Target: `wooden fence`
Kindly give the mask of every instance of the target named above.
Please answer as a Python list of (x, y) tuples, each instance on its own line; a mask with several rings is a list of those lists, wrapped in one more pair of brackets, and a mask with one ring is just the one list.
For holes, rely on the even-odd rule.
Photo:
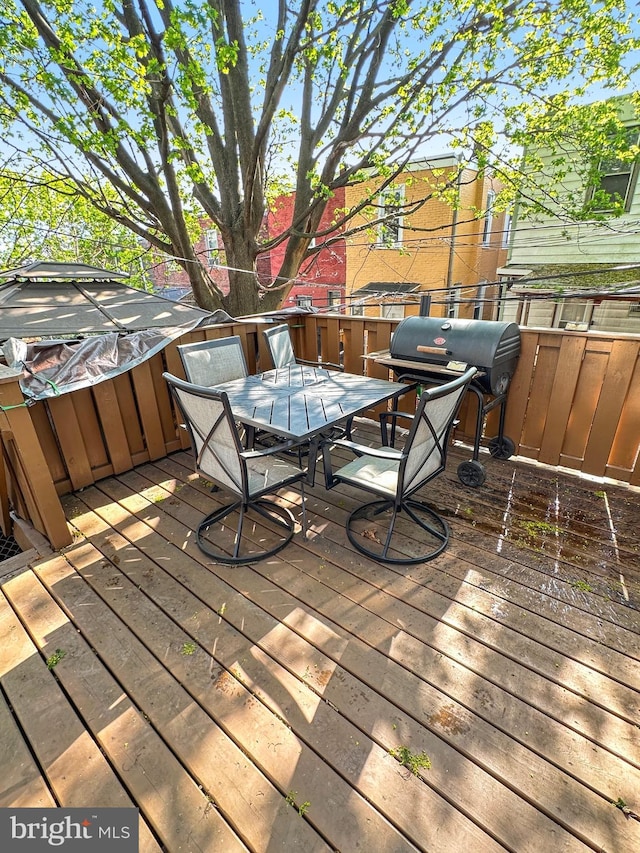
[[(183, 376), (176, 344), (237, 334), (241, 336), (250, 372), (271, 367), (258, 322), (238, 322), (191, 332), (127, 373), (94, 386), (24, 407), (16, 376), (9, 371), (0, 382), (0, 424), (4, 471), (0, 473), (0, 520), (5, 533), (10, 532), (10, 507), (49, 539), (54, 547), (63, 547), (69, 540), (57, 497), (187, 446), (185, 436), (178, 434), (168, 390), (161, 376), (164, 370)], [(640, 337), (549, 330), (522, 329), (522, 353), (509, 390), (504, 433), (514, 441), (518, 456), (600, 477), (607, 477), (640, 486)], [(289, 323), (297, 356), (337, 362), (342, 358), (346, 372), (387, 378), (388, 371), (366, 357), (368, 353), (387, 348), (397, 321), (336, 315), (309, 315), (291, 317)], [(469, 395), (455, 438), (473, 443), (475, 428), (475, 395)], [(495, 435), (497, 415), (495, 410), (488, 416), (485, 435)], [(410, 409), (411, 398), (403, 404)]]
[(522, 334), (522, 351), (509, 395), (507, 408), (506, 431), (516, 442), (517, 454), (549, 465), (566, 467), (595, 477), (608, 477), (636, 486), (640, 486), (640, 336), (523, 329)]

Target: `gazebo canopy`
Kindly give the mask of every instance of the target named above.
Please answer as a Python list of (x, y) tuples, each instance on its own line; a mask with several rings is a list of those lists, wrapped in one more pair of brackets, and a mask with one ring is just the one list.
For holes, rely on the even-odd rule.
[(84, 264), (68, 262), (38, 261), (0, 273), (0, 279), (28, 279), (32, 280), (36, 279), (45, 280), (57, 279), (104, 280), (116, 280), (129, 278), (128, 274), (120, 272), (107, 270)]
[(0, 342), (10, 338), (28, 338), (93, 334), (112, 332), (127, 333), (149, 329), (183, 326), (211, 316), (210, 312), (136, 289), (121, 281), (128, 278), (126, 274), (75, 263), (39, 262), (0, 273)]

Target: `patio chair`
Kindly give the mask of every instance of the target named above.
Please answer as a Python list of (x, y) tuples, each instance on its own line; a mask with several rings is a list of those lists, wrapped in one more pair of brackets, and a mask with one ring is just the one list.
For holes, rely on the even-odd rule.
[[(328, 488), (344, 483), (364, 489), (378, 496), (376, 500), (359, 507), (350, 514), (346, 524), (348, 538), (356, 550), (379, 562), (393, 564), (415, 564), (433, 559), (446, 548), (451, 533), (446, 521), (415, 494), (445, 469), (450, 434), (456, 414), (469, 383), (478, 371), (472, 367), (451, 382), (424, 390), (414, 416), (399, 412), (389, 412), (381, 414), (382, 426), (386, 430), (386, 421), (404, 417), (413, 419), (403, 449), (383, 445), (379, 448), (371, 448), (345, 440), (334, 441), (334, 447), (345, 447), (356, 454), (356, 458), (336, 471), (332, 471), (330, 448), (326, 447), (323, 453), (326, 484)], [(418, 526), (419, 555), (407, 554), (413, 532), (398, 520), (401, 513)]]
[(289, 325), (283, 324), (263, 330), (263, 334), (272, 358), (273, 363), (275, 368), (282, 368), (294, 364), (309, 365), (339, 370), (343, 370), (342, 365), (329, 362), (308, 360), (296, 358), (291, 341)]
[[(288, 544), (295, 532), (295, 520), (289, 509), (264, 496), (300, 481), (302, 496), (302, 531), (306, 532), (304, 485), (306, 470), (290, 463), (275, 455), (280, 451), (295, 446), (293, 439), (265, 450), (243, 450), (238, 432), (226, 393), (187, 382), (165, 372), (164, 376), (190, 435), (197, 473), (236, 497), (232, 502), (216, 509), (202, 520), (196, 530), (196, 541), (202, 551), (219, 562), (237, 565), (257, 561), (274, 555)], [(229, 518), (236, 513), (238, 517), (234, 534)], [(256, 533), (256, 519), (267, 529)], [(220, 543), (229, 542), (227, 552)]]
[[(300, 359), (296, 358), (291, 341), (289, 326), (286, 323), (263, 330), (263, 334), (273, 361), (274, 368), (278, 369), (297, 364), (315, 366), (323, 368), (330, 368), (342, 371), (344, 368), (340, 365), (329, 362), (322, 362)], [(350, 439), (353, 419), (351, 417), (344, 427), (330, 429), (326, 438), (345, 436)]]
[(248, 372), (240, 336), (231, 336), (219, 339), (180, 345), (177, 349), (180, 356), (187, 380), (192, 383), (202, 386), (211, 387), (229, 381), (247, 376)]
[[(176, 348), (180, 356), (187, 381), (200, 386), (210, 387), (248, 376), (248, 371), (240, 336), (230, 336), (225, 338), (180, 345)], [(245, 446), (250, 448), (254, 446), (256, 439), (255, 430), (243, 424)]]

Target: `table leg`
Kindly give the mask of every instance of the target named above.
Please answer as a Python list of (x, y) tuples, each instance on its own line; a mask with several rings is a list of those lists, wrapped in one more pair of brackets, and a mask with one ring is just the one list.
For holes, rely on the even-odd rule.
[(309, 440), (308, 463), (308, 468), (306, 482), (309, 486), (313, 487), (315, 484), (315, 477), (317, 460), (321, 450), (322, 440), (322, 436), (316, 436)]

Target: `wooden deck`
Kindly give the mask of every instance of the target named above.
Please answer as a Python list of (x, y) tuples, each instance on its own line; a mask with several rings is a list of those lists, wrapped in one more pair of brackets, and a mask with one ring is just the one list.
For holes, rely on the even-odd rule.
[[(362, 851), (366, 853), (419, 850), (446, 853), (597, 851), (636, 853), (640, 848), (640, 557), (637, 489), (603, 486), (507, 461), (486, 460), (488, 481), (476, 491), (457, 480), (457, 451), (447, 470), (431, 487), (432, 503), (446, 513), (453, 530), (451, 545), (436, 561), (391, 569), (357, 556), (345, 537), (345, 515), (363, 496), (342, 487), (329, 492), (318, 486), (308, 493), (309, 533), (306, 542), (299, 533), (277, 558), (237, 568), (210, 563), (193, 543), (192, 528), (217, 496), (192, 474), (190, 455), (182, 451), (65, 497), (66, 515), (77, 532), (73, 545), (4, 580), (0, 600), (0, 806), (140, 806), (142, 851)], [(299, 508), (299, 493), (282, 494)]]

